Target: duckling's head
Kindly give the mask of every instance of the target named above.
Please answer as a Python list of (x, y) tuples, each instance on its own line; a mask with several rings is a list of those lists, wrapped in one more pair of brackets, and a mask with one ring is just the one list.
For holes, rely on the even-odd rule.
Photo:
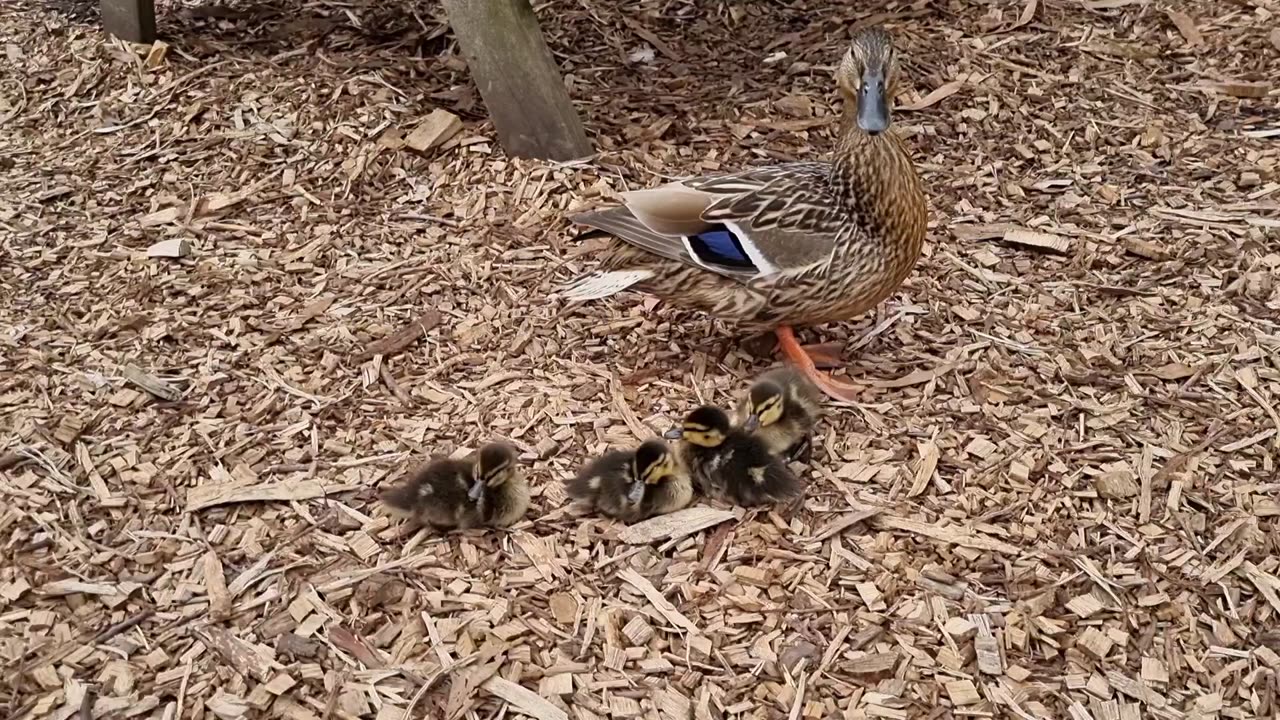
[(771, 380), (763, 380), (754, 384), (751, 388), (748, 395), (748, 415), (743, 426), (748, 432), (752, 432), (761, 427), (767, 427), (779, 421), (784, 416), (786, 390), (778, 383)]
[(518, 454), (514, 447), (505, 443), (496, 442), (487, 444), (479, 449), (477, 464), (477, 479), (486, 486), (492, 488), (500, 487), (514, 480), (518, 474)]
[(677, 462), (668, 444), (663, 440), (654, 438), (645, 442), (636, 450), (634, 461), (634, 477), (643, 484), (656, 484), (677, 474), (678, 470)]
[(896, 58), (889, 33), (882, 26), (872, 26), (859, 31), (854, 37), (836, 72), (837, 82), (847, 102), (851, 102), (856, 108), (857, 125), (863, 131), (871, 135), (877, 135), (888, 129), (891, 121), (890, 107), (896, 76)]
[(695, 409), (686, 416), (681, 426), (668, 431), (665, 436), (670, 439), (681, 439), (694, 445), (709, 448), (718, 447), (724, 442), (731, 428), (730, 417), (720, 408), (708, 405)]

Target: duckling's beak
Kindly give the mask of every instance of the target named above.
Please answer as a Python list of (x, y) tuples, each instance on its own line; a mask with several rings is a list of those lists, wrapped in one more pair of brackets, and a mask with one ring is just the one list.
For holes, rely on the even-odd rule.
[(669, 430), (664, 433), (663, 437), (668, 440), (680, 440), (683, 436), (683, 430), (678, 427)]
[(743, 429), (748, 432), (754, 432), (760, 427), (760, 415), (753, 413), (747, 417), (743, 424)]
[(858, 95), (858, 106), (857, 121), (859, 128), (871, 135), (876, 135), (887, 130), (890, 124), (890, 101), (888, 97), (884, 73), (880, 70), (868, 70), (862, 80)]
[(634, 481), (631, 485), (628, 491), (627, 498), (630, 503), (635, 504), (640, 502), (643, 497), (644, 491), (644, 483), (640, 481)]
[(468, 492), (469, 499), (473, 501), (479, 501), (481, 498), (485, 487), (485, 483), (483, 479), (477, 479), (472, 485)]

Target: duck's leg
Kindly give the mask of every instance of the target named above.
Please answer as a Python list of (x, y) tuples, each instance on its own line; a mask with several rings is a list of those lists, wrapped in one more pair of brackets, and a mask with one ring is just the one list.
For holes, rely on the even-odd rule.
[(813, 451), (812, 437), (807, 435), (786, 450), (786, 456), (789, 462), (798, 462), (807, 466), (811, 463)]
[(796, 338), (791, 326), (780, 325), (775, 330), (780, 349), (790, 362), (794, 365), (823, 392), (834, 400), (852, 403), (856, 401), (862, 388), (856, 385), (835, 380), (825, 373), (819, 371), (813, 359), (799, 343)]

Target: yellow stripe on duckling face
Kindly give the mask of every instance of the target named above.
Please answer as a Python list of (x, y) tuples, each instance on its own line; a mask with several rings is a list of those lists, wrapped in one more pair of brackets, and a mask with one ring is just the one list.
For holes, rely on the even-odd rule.
[(758, 425), (762, 427), (766, 427), (777, 422), (782, 418), (784, 411), (783, 399), (781, 395), (771, 395), (762, 402), (752, 408), (752, 415), (758, 417)]
[(653, 464), (644, 470), (641, 478), (644, 483), (649, 484), (656, 484), (675, 475), (676, 471), (675, 459), (672, 455), (668, 454), (663, 457), (661, 461)]
[(712, 448), (717, 447), (723, 443), (725, 439), (724, 434), (719, 430), (702, 427), (701, 429), (694, 429), (690, 426), (686, 426), (683, 431), (683, 439), (689, 443), (703, 447)]

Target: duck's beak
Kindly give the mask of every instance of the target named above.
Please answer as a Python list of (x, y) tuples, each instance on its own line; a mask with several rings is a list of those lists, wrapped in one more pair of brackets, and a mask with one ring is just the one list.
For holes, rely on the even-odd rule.
[(468, 492), (469, 499), (473, 501), (478, 501), (481, 499), (485, 487), (485, 483), (483, 479), (477, 479), (472, 485)]
[(631, 485), (628, 491), (627, 498), (630, 503), (635, 504), (640, 502), (643, 497), (644, 491), (644, 483), (640, 481), (634, 481)]
[(760, 427), (760, 416), (753, 413), (747, 417), (743, 424), (743, 429), (748, 432), (754, 432)]
[(683, 436), (683, 430), (678, 427), (669, 430), (664, 433), (663, 437), (668, 440), (680, 440)]
[(858, 95), (858, 107), (857, 122), (860, 129), (872, 135), (876, 135), (887, 130), (890, 124), (890, 101), (888, 97), (884, 73), (880, 70), (868, 70), (864, 76)]

